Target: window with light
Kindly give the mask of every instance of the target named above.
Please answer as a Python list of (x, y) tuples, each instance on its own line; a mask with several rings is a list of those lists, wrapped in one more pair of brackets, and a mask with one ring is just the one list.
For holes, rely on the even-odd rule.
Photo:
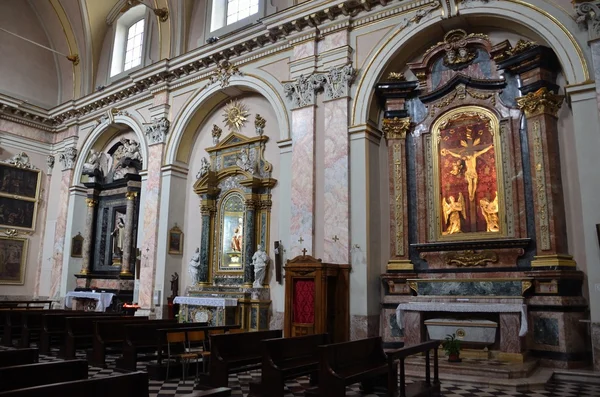
[(260, 0), (213, 0), (212, 4), (211, 27), (211, 32), (229, 26), (259, 13), (259, 8)]
[(115, 32), (110, 71), (110, 78), (115, 77), (119, 78), (121, 73), (143, 65), (144, 61), (144, 42), (146, 26), (146, 10), (144, 6), (140, 5), (130, 9), (119, 17), (115, 25)]
[(130, 69), (141, 64), (142, 56), (142, 50), (144, 27), (144, 20), (142, 19), (131, 26), (128, 30), (126, 49), (125, 56), (124, 66), (123, 70), (125, 71)]

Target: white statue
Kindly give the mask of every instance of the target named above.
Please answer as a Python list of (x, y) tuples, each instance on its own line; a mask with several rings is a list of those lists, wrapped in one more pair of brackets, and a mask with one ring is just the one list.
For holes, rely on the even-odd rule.
[(261, 245), (257, 245), (257, 250), (254, 254), (252, 258), (252, 262), (254, 267), (255, 280), (253, 284), (253, 288), (262, 288), (266, 276), (267, 266), (269, 259), (268, 255), (263, 249)]
[(118, 256), (122, 255), (124, 247), (124, 230), (125, 224), (123, 218), (119, 217), (116, 225), (111, 235), (113, 238), (113, 254)]
[(83, 164), (83, 169), (82, 173), (85, 175), (89, 175), (94, 176), (101, 171), (100, 166), (100, 162), (102, 154), (101, 152), (97, 152), (96, 150), (92, 149), (89, 156), (88, 161)]
[(245, 171), (253, 172), (254, 170), (254, 162), (247, 148), (246, 148), (241, 149), (241, 150), (237, 160), (236, 163), (239, 167)]
[(207, 161), (206, 157), (204, 157), (201, 159), (201, 163), (199, 172), (197, 173), (196, 178), (199, 179), (201, 178), (208, 173), (210, 166), (209, 162)]
[(142, 162), (142, 156), (141, 156), (139, 143), (137, 141), (128, 139), (126, 138), (122, 138), (121, 141), (124, 147), (123, 157), (133, 160), (137, 160)]
[(199, 248), (197, 248), (190, 261), (188, 267), (189, 274), (191, 278), (192, 282), (192, 286), (193, 285), (197, 284), (199, 265), (200, 267), (200, 252)]

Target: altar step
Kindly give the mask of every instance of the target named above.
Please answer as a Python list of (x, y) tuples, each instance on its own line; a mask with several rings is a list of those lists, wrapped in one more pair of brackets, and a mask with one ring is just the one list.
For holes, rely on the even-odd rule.
[(558, 381), (569, 382), (576, 382), (590, 384), (600, 384), (600, 377), (598, 376), (598, 372), (594, 372), (593, 370), (575, 369), (567, 370), (559, 369), (555, 369), (553, 379)]
[[(542, 389), (551, 378), (554, 370), (550, 368), (539, 368), (537, 360), (528, 360), (523, 363), (503, 363), (492, 360), (476, 360), (466, 359), (459, 363), (450, 363), (444, 358), (439, 359), (439, 375), (441, 383), (454, 383), (458, 381), (462, 384), (466, 384), (481, 387), (486, 387), (517, 391), (522, 391)], [(421, 357), (412, 357), (406, 361), (406, 376), (411, 379), (424, 379), (425, 360)]]

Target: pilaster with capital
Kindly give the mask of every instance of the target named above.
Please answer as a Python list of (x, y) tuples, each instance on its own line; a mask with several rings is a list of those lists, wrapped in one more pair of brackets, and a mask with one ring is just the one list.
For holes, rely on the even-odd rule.
[(527, 121), (527, 136), (529, 149), (536, 231), (536, 244), (537, 254), (531, 264), (534, 267), (558, 266), (565, 267), (573, 267), (577, 264), (568, 253), (565, 213), (560, 161), (557, 157), (559, 153), (558, 134), (558, 113), (563, 103), (564, 95), (558, 95), (559, 87), (554, 83), (559, 65), (556, 56), (549, 48), (532, 43), (521, 43), (517, 47), (509, 52), (510, 56), (499, 63), (499, 67), (520, 75), (522, 84), (520, 88), (522, 96), (517, 99), (517, 105), (523, 112)]
[(86, 198), (86, 219), (83, 239), (82, 250), (82, 267), (79, 273), (84, 275), (89, 274), (90, 268), (91, 249), (93, 236), (94, 223), (96, 211), (96, 207), (98, 203), (98, 200), (92, 196), (91, 197)]
[[(244, 268), (244, 286), (251, 287), (254, 280), (254, 272), (252, 259), (253, 255), (256, 250), (255, 238), (255, 233), (250, 232), (245, 234), (243, 241), (244, 247), (243, 246), (246, 262)], [(256, 211), (257, 203), (253, 197), (247, 197), (245, 201), (245, 209), (244, 230), (251, 231), (255, 230), (256, 218)]]
[(121, 268), (121, 275), (131, 275), (131, 261), (133, 250), (132, 244), (133, 238), (133, 226), (135, 209), (138, 193), (133, 191), (128, 191), (126, 194), (127, 203), (126, 204), (126, 217), (124, 231), (123, 247), (123, 252)]
[(214, 249), (211, 246), (210, 231), (213, 230), (213, 226), (215, 221), (216, 211), (215, 202), (213, 199), (203, 198), (201, 204), (201, 237), (200, 241), (201, 247), (209, 247), (206, 249), (202, 249), (201, 254), (197, 280), (200, 285), (210, 285), (210, 271), (209, 267), (210, 261), (209, 254)]
[(389, 181), (391, 222), (390, 223), (390, 256), (387, 267), (387, 271), (412, 271), (414, 267), (409, 258), (408, 223), (408, 200), (406, 150), (406, 138), (412, 127), (411, 121), (406, 108), (407, 99), (413, 95), (417, 86), (417, 82), (407, 81), (401, 73), (391, 73), (385, 81), (377, 85), (377, 95), (385, 101), (384, 116), (381, 129), (387, 144), (390, 169)]

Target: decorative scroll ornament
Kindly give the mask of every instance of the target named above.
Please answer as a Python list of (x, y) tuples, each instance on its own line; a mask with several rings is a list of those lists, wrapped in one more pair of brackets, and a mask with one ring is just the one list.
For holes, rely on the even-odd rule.
[(19, 231), (16, 229), (8, 229), (4, 231), (4, 232), (7, 237), (13, 238), (18, 236), (19, 235)]
[(443, 61), (446, 66), (452, 68), (459, 68), (471, 62), (476, 56), (476, 52), (467, 46), (467, 41), (465, 40), (468, 36), (467, 32), (461, 29), (448, 31), (444, 37), (445, 49), (446, 53)]
[(217, 145), (222, 134), (222, 129), (218, 126), (215, 124), (214, 123), (212, 130), (213, 145)]
[(406, 81), (406, 77), (405, 77), (404, 73), (398, 72), (390, 72), (387, 77), (386, 80), (389, 81)]
[(63, 152), (59, 154), (59, 161), (61, 162), (63, 171), (66, 170), (73, 169), (75, 166), (75, 160), (77, 156), (78, 152), (76, 148), (72, 147), (67, 147)]
[(394, 117), (393, 119), (389, 118), (384, 118), (382, 130), (384, 133), (386, 140), (395, 139), (405, 139), (407, 133), (411, 126), (411, 122), (409, 117), (403, 118)]
[(538, 45), (537, 43), (533, 41), (528, 41), (523, 39), (519, 39), (515, 46), (505, 52), (506, 56), (509, 57), (519, 54), (531, 48), (537, 47)]
[(218, 63), (217, 69), (214, 74), (210, 76), (210, 85), (220, 81), (220, 87), (223, 88), (229, 86), (229, 81), (232, 76), (243, 76), (243, 74), (238, 67), (227, 60), (223, 60)]
[(55, 156), (53, 155), (48, 155), (46, 159), (47, 167), (47, 172), (49, 175), (51, 174), (55, 164)]
[(162, 143), (166, 143), (166, 138), (170, 125), (170, 121), (165, 117), (159, 118), (161, 119), (155, 118), (152, 123), (152, 124), (146, 127), (146, 134), (150, 145)]
[(355, 71), (351, 64), (340, 67), (334, 67), (328, 72), (323, 75), (324, 79), (324, 88), (327, 101), (328, 100), (340, 98), (348, 95), (349, 88), (355, 75)]
[(498, 256), (495, 252), (491, 251), (484, 251), (480, 253), (477, 253), (473, 250), (466, 250), (464, 251), (450, 252), (445, 255), (445, 264), (449, 266), (454, 265), (461, 267), (468, 267), (485, 266), (489, 263), (496, 263), (498, 260)]
[(301, 75), (294, 81), (288, 82), (284, 84), (284, 92), (292, 107), (297, 108), (315, 104), (315, 93), (323, 84), (324, 80), (321, 75), (311, 75), (307, 76)]
[(14, 155), (9, 159), (1, 162), (20, 168), (31, 169), (38, 169), (34, 165), (30, 163), (29, 158), (29, 157), (25, 152), (21, 152)]
[(588, 29), (590, 39), (595, 39), (600, 37), (600, 1), (594, 1), (590, 2), (586, 2), (574, 4), (576, 13), (577, 15), (576, 22), (584, 26)]
[(264, 132), (264, 129), (266, 125), (266, 120), (258, 114), (256, 114), (255, 119), (255, 126), (256, 134), (260, 136), (262, 136)]
[(524, 111), (527, 117), (530, 117), (545, 113), (551, 114), (556, 117), (565, 96), (560, 95), (556, 95), (553, 91), (549, 91), (545, 86), (535, 92), (531, 92), (523, 97), (517, 98), (517, 104), (520, 109)]
[(230, 130), (235, 130), (239, 132), (246, 122), (249, 116), (249, 112), (247, 106), (238, 100), (233, 100), (228, 103), (223, 114), (224, 119), (224, 123), (228, 126)]

